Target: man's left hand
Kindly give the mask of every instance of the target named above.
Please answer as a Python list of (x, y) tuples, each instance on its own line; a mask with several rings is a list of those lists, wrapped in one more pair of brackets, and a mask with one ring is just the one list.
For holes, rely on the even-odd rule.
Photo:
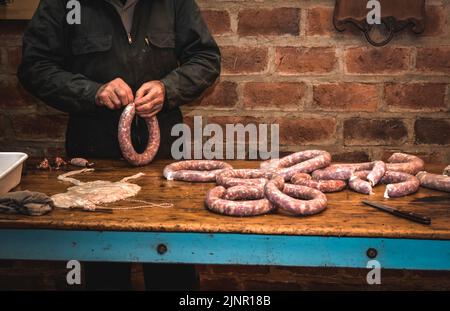
[(164, 84), (160, 81), (149, 81), (141, 86), (136, 93), (135, 100), (136, 111), (138, 115), (144, 118), (149, 118), (157, 114), (162, 108), (164, 103), (165, 95), (165, 88)]

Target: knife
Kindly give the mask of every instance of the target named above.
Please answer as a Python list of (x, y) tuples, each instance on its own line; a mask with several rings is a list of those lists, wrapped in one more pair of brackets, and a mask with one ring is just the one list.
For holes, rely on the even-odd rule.
[(411, 201), (412, 202), (414, 203), (419, 202), (444, 202), (449, 201), (450, 203), (450, 195), (443, 195), (439, 196), (431, 196), (419, 198), (417, 198)]
[(361, 202), (363, 203), (370, 206), (389, 213), (395, 216), (410, 220), (411, 221), (423, 224), (430, 225), (431, 223), (431, 219), (430, 217), (410, 212), (402, 211), (392, 207), (376, 202), (364, 200)]

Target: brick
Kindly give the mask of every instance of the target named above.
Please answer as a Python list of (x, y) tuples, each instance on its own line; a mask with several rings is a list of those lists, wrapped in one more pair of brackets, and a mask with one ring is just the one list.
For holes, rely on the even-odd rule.
[(210, 279), (206, 278), (205, 279), (201, 278), (200, 281), (200, 290), (205, 291), (219, 291), (217, 290), (224, 291), (229, 291), (240, 290), (240, 288), (239, 284), (235, 278), (230, 277), (226, 278), (221, 278), (215, 277)]
[(238, 33), (241, 36), (268, 35), (283, 35), (287, 34), (292, 35), (299, 35), (299, 20), (300, 10), (295, 8), (277, 8), (275, 9), (244, 9), (239, 12)]
[(333, 83), (331, 84), (325, 84), (315, 85), (313, 89), (314, 108), (330, 111), (367, 111), (371, 112), (377, 110), (379, 99), (377, 86), (372, 84), (352, 83)]
[(259, 73), (263, 71), (267, 68), (268, 58), (268, 52), (266, 48), (246, 47), (227, 46), (221, 48), (222, 56), (222, 68), (224, 74), (232, 74), (255, 73)]
[(17, 46), (22, 44), (23, 33), (29, 21), (23, 21), (15, 20), (17, 21), (9, 20), (0, 20), (0, 46)]
[(306, 35), (310, 36), (319, 35), (323, 36), (326, 35), (331, 35), (336, 32), (333, 25), (333, 13), (334, 9), (330, 7), (313, 7), (307, 10), (307, 16)]
[(222, 10), (202, 10), (202, 15), (209, 29), (212, 33), (216, 35), (220, 35), (228, 33), (231, 31), (230, 24), (230, 17), (228, 11)]
[(383, 150), (383, 152), (381, 156), (381, 160), (387, 162), (388, 158), (394, 153), (399, 152), (404, 152), (409, 154), (413, 154), (419, 157), (427, 163), (445, 163), (445, 156), (441, 151), (433, 150), (421, 151), (413, 150), (409, 151), (408, 149), (390, 149), (386, 150)]
[(425, 29), (421, 36), (438, 36), (444, 34), (446, 27), (448, 27), (448, 22), (447, 20), (445, 7), (441, 6), (426, 6), (425, 25)]
[(248, 291), (299, 291), (304, 289), (301, 284), (291, 282), (273, 281), (269, 279), (265, 279), (263, 280), (247, 280), (242, 282), (243, 290)]
[(332, 153), (332, 161), (335, 162), (356, 163), (366, 162), (370, 161), (370, 157), (367, 152), (363, 151), (347, 151), (349, 152), (344, 152)]
[(8, 71), (9, 65), (8, 66), (7, 53), (6, 48), (4, 48), (0, 47), (0, 74), (9, 72)]
[(406, 126), (402, 120), (398, 119), (372, 119), (352, 118), (344, 121), (344, 141), (345, 145), (399, 145), (405, 143), (407, 139), (408, 133)]
[(362, 47), (364, 48), (357, 47), (359, 48), (351, 48), (346, 50), (345, 55), (345, 60), (347, 71), (350, 73), (366, 74), (373, 73), (399, 73), (408, 70), (411, 56), (411, 51), (407, 48), (394, 48), (386, 47), (382, 49), (378, 48), (370, 48)]
[(292, 118), (274, 119), (271, 123), (279, 124), (280, 128), (280, 145), (290, 145), (313, 144), (329, 142), (334, 139), (336, 128), (336, 121), (334, 118), (325, 117), (321, 118)]
[(439, 111), (446, 110), (445, 96), (446, 88), (446, 84), (424, 83), (420, 83), (400, 84), (392, 83), (385, 86), (385, 100), (389, 110), (400, 110), (423, 111)]
[(244, 265), (211, 265), (209, 267), (213, 275), (216, 274), (251, 274), (256, 275), (256, 274), (260, 275), (269, 273), (270, 268), (267, 266)]
[[(261, 123), (265, 123), (265, 121), (261, 118), (254, 117), (250, 116), (214, 116), (206, 118), (208, 124), (214, 123), (220, 125), (222, 128), (224, 137), (223, 138), (225, 142), (228, 138), (226, 132), (226, 124), (230, 124), (234, 125), (239, 124), (246, 126), (250, 124), (255, 124), (257, 127)], [(250, 138), (247, 134), (245, 138), (245, 143), (250, 142)], [(236, 134), (234, 139), (236, 145), (237, 136), (236, 138)], [(270, 130), (270, 126), (268, 126), (268, 130)], [(204, 120), (204, 126), (206, 123)]]
[(35, 106), (37, 100), (31, 95), (26, 91), (22, 87), (16, 77), (12, 75), (5, 75), (0, 77), (0, 98), (3, 100), (0, 100), (0, 108), (14, 109), (21, 108), (25, 108)]
[(243, 103), (245, 108), (254, 109), (276, 109), (280, 110), (287, 109), (299, 109), (302, 105), (302, 101), (305, 96), (306, 90), (306, 85), (303, 83), (291, 83), (287, 82), (277, 83), (251, 82), (244, 85), (243, 96), (244, 96)]
[(15, 115), (11, 120), (13, 129), (15, 134), (18, 139), (23, 140), (28, 140), (63, 139), (67, 121), (67, 117), (62, 115), (45, 116), (31, 115)]
[(9, 73), (16, 74), (21, 61), (22, 48), (20, 47), (8, 47), (7, 49), (7, 53), (9, 69)]
[(236, 89), (237, 85), (235, 82), (225, 81), (217, 83), (206, 91), (199, 100), (195, 101), (191, 106), (213, 106), (219, 108), (229, 108), (235, 106), (238, 100), (238, 97)]
[(416, 68), (421, 71), (429, 72), (444, 73), (450, 73), (450, 47), (443, 47), (441, 48), (418, 48), (417, 53)]
[(450, 145), (450, 119), (439, 119), (424, 118), (416, 120), (414, 128), (415, 132), (415, 144), (429, 144), (446, 145)]
[(314, 47), (310, 48), (298, 47), (280, 47), (276, 49), (276, 70), (283, 74), (312, 73), (318, 73), (318, 74), (331, 72), (336, 68), (337, 60), (334, 48), (324, 47)]

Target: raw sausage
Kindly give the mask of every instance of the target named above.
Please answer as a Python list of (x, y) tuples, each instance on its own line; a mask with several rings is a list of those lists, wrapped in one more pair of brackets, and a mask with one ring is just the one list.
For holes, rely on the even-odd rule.
[(145, 120), (147, 124), (149, 135), (148, 144), (144, 152), (140, 154), (137, 153), (134, 148), (131, 141), (131, 125), (135, 115), (135, 103), (127, 105), (122, 114), (119, 121), (118, 132), (118, 138), (123, 157), (131, 164), (135, 166), (142, 166), (151, 162), (155, 156), (160, 146), (160, 131), (157, 118), (154, 116)]
[(290, 182), (296, 185), (300, 185), (316, 189), (324, 193), (337, 192), (343, 190), (346, 186), (346, 182), (342, 180), (314, 180), (309, 174), (303, 173), (297, 173), (291, 178)]
[(164, 177), (168, 180), (175, 180), (193, 182), (216, 182), (216, 175), (226, 169), (232, 169), (232, 166), (226, 163), (221, 161), (209, 160), (187, 160), (185, 161), (181, 161), (170, 164), (165, 167), (163, 173)]
[(373, 161), (372, 164), (371, 170), (369, 174), (367, 175), (367, 179), (370, 183), (372, 187), (378, 184), (384, 175), (386, 171), (386, 164), (382, 161)]
[(446, 167), (443, 172), (443, 175), (450, 176), (450, 165)]
[(285, 184), (283, 176), (277, 176), (267, 183), (264, 189), (265, 196), (275, 205), (285, 212), (292, 215), (312, 215), (323, 211), (327, 205), (327, 200), (325, 195), (318, 190), (300, 185)]
[[(382, 178), (380, 182), (387, 185), (384, 195), (385, 198), (389, 198), (405, 196), (414, 193), (418, 190), (419, 186), (419, 180), (414, 176), (407, 173), (402, 172), (390, 171), (386, 171)], [(372, 187), (371, 183), (366, 180), (371, 171), (359, 171), (355, 172), (349, 182), (349, 188), (359, 193), (368, 194), (373, 194)]]
[(312, 173), (312, 177), (317, 180), (349, 180), (353, 173), (357, 169), (353, 166), (345, 165), (332, 165), (326, 168), (316, 170)]
[(329, 165), (331, 161), (331, 156), (328, 152), (320, 150), (307, 150), (292, 154), (277, 160), (277, 159), (269, 161), (263, 162), (260, 169), (267, 170), (276, 169), (276, 173), (284, 177), (286, 181), (291, 179), (292, 176), (297, 173), (310, 173), (318, 169), (325, 167)]
[(312, 175), (313, 178), (319, 180), (349, 180), (352, 176), (355, 171), (371, 170), (371, 172), (367, 178), (372, 186), (376, 185), (384, 174), (386, 170), (386, 164), (382, 161), (374, 161), (372, 162), (357, 163), (335, 164), (331, 165), (324, 169), (314, 171)]
[(416, 175), (420, 171), (424, 170), (424, 161), (416, 156), (403, 153), (394, 153), (388, 160), (389, 163), (386, 164), (386, 169), (389, 171), (395, 171), (407, 173), (412, 175)]
[(264, 186), (267, 181), (270, 177), (270, 174), (261, 170), (255, 169), (234, 169), (232, 170), (225, 170), (217, 174), (216, 180), (217, 184), (226, 187), (226, 188), (239, 185), (260, 186)]
[(235, 200), (228, 200), (224, 198), (227, 192), (227, 189), (221, 186), (216, 186), (207, 192), (205, 203), (208, 209), (217, 213), (232, 216), (253, 216), (265, 214), (273, 210), (276, 207), (268, 200), (264, 198), (256, 200), (252, 200), (254, 193), (250, 191), (248, 192), (236, 191), (235, 194), (241, 194), (233, 197)]
[(222, 199), (235, 201), (238, 200), (255, 200), (264, 198), (264, 187), (262, 186), (255, 186), (237, 185), (239, 186), (234, 186), (226, 189), (226, 191)]
[(367, 182), (367, 178), (370, 173), (370, 171), (358, 171), (353, 173), (353, 174), (349, 180), (349, 188), (359, 193), (371, 195), (375, 194), (372, 190), (372, 185), (368, 180)]
[(420, 184), (419, 180), (413, 175), (404, 172), (392, 171), (387, 171), (383, 177), (381, 181), (383, 184), (387, 184), (386, 189), (384, 195), (385, 198), (389, 198), (405, 196), (414, 193), (418, 191)]
[(420, 182), (420, 185), (424, 187), (432, 189), (446, 192), (450, 192), (450, 176), (434, 174), (423, 171), (420, 171), (416, 176)]
[(90, 162), (87, 160), (83, 158), (73, 158), (68, 162), (72, 165), (80, 167), (85, 167), (89, 168), (94, 166), (94, 163)]

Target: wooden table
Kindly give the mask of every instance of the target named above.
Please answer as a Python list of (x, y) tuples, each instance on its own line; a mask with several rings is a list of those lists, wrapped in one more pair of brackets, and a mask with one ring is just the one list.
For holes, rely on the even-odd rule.
[[(450, 201), (424, 204), (409, 203), (416, 198), (446, 193), (421, 188), (417, 194), (403, 198), (387, 200), (383, 199), (384, 186), (377, 186), (371, 200), (386, 201), (391, 205), (431, 216), (432, 226), (422, 225), (398, 218), (364, 205), (360, 201), (369, 197), (348, 190), (328, 195), (329, 206), (322, 214), (308, 217), (296, 217), (277, 214), (246, 218), (240, 218), (218, 215), (207, 210), (204, 205), (205, 192), (214, 184), (198, 184), (164, 180), (162, 176), (163, 167), (170, 162), (160, 160), (142, 168), (132, 168), (122, 161), (96, 161), (96, 172), (77, 176), (84, 181), (101, 179), (115, 181), (142, 171), (146, 175), (135, 182), (143, 188), (136, 198), (157, 203), (174, 203), (174, 208), (155, 207), (136, 210), (115, 211), (111, 214), (58, 209), (47, 215), (39, 217), (0, 214), (0, 259), (109, 261), (271, 265), (298, 266), (324, 266), (365, 268), (369, 260), (374, 258), (380, 262), (382, 268), (440, 270), (450, 270)], [(16, 190), (29, 190), (45, 192), (50, 195), (65, 191), (69, 184), (57, 181), (56, 176), (62, 172), (39, 171), (29, 168)], [(260, 163), (249, 161), (228, 161), (236, 168), (256, 168)], [(428, 165), (427, 170), (437, 172), (442, 171), (444, 165)], [(114, 206), (126, 206), (127, 202), (121, 202)]]

